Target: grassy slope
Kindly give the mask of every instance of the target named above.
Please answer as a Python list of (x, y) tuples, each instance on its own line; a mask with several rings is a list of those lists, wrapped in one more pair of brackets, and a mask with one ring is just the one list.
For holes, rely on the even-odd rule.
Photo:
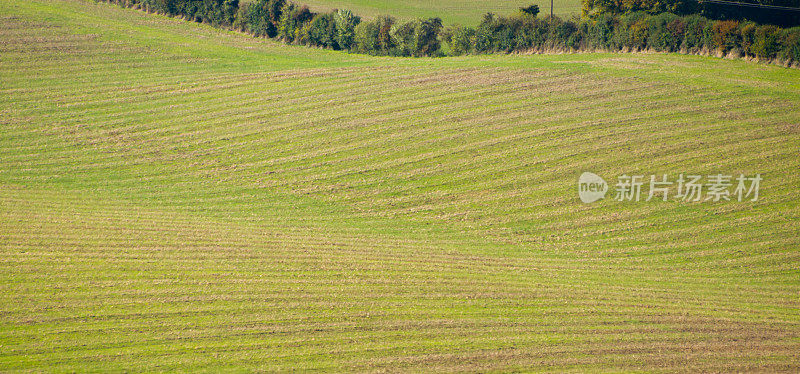
[[(467, 25), (477, 25), (485, 13), (490, 12), (501, 15), (506, 15), (515, 12), (521, 7), (536, 4), (540, 6), (541, 12), (549, 14), (550, 10), (550, 2), (522, 0), (502, 0), (498, 1), (476, 0), (448, 0), (444, 1), (414, 0), (305, 0), (296, 2), (309, 5), (313, 10), (349, 9), (362, 16), (369, 18), (388, 14), (403, 19), (411, 19), (417, 17), (441, 17), (446, 25), (456, 24)], [(555, 0), (553, 6), (554, 14), (562, 16), (580, 15), (581, 7), (580, 0)]]
[[(0, 259), (0, 370), (151, 370), (199, 367), (269, 369), (303, 368), (372, 370), (391, 367), (444, 370), (589, 367), (626, 369), (797, 370), (800, 350), (797, 207), (800, 81), (799, 71), (733, 61), (678, 55), (617, 55), (487, 56), (429, 60), (374, 58), (287, 46), (89, 1), (0, 0)], [(762, 173), (767, 177), (759, 203), (603, 203), (582, 206), (574, 192), (576, 176), (587, 169), (609, 177), (625, 173)]]

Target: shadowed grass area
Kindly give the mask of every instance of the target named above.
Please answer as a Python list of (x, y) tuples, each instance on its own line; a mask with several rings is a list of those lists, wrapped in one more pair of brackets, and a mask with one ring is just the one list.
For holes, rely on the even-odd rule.
[[(800, 79), (798, 70), (704, 57), (657, 54), (595, 54), (407, 59), (375, 58), (285, 45), (90, 1), (0, 1), (0, 281), (0, 371), (320, 370), (606, 370), (797, 371), (800, 334), (797, 209)], [(763, 174), (759, 202), (579, 202), (576, 181), (583, 171), (594, 171), (611, 181), (620, 174)]]

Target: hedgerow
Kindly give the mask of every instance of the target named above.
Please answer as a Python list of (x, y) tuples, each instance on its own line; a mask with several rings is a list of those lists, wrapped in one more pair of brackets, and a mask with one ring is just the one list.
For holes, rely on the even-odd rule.
[[(327, 13), (317, 13), (286, 0), (256, 0), (240, 6), (239, 0), (101, 0), (109, 2), (246, 32), (259, 37), (277, 38), (285, 42), (376, 55), (403, 56), (443, 56), (442, 41), (452, 55), (558, 50), (575, 51), (586, 50), (630, 51), (645, 50), (702, 54), (728, 54), (767, 60), (778, 60), (788, 64), (800, 64), (800, 28), (782, 29), (773, 25), (759, 25), (749, 21), (711, 20), (698, 14), (681, 16), (671, 13), (652, 13), (654, 8), (643, 7), (634, 2), (617, 5), (628, 10), (621, 14), (603, 10), (607, 3), (600, 1), (588, 2), (589, 16), (581, 18), (538, 17), (538, 7), (523, 7), (518, 14), (498, 16), (488, 12), (477, 27), (453, 26), (444, 27), (440, 18), (417, 19), (401, 23), (388, 15), (367, 22), (347, 10), (337, 10)], [(685, 3), (673, 3), (669, 10), (686, 8)]]

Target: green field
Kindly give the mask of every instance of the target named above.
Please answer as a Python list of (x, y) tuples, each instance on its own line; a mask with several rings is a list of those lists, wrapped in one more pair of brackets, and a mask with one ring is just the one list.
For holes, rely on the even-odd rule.
[[(292, 46), (96, 2), (75, 0), (0, 0), (0, 371), (276, 371), (299, 370), (350, 371), (800, 371), (800, 70), (731, 60), (668, 54), (593, 54), (482, 56), (436, 59), (379, 58)], [(577, 198), (577, 177), (586, 170), (611, 178), (623, 174), (763, 174), (761, 198), (758, 202), (617, 202), (610, 198), (587, 206)]]
[[(501, 0), (497, 1), (477, 0), (378, 0), (304, 0), (297, 3), (308, 4), (314, 11), (327, 11), (333, 9), (350, 9), (355, 13), (364, 17), (371, 18), (382, 15), (391, 15), (400, 19), (412, 19), (418, 17), (440, 17), (446, 25), (458, 24), (465, 25), (478, 25), (483, 15), (489, 12), (500, 15), (507, 15), (517, 12), (519, 8), (534, 4), (540, 5), (541, 14), (549, 14), (551, 5), (550, 1), (515, 0)], [(553, 0), (553, 11), (557, 16), (567, 17), (581, 14), (581, 0)]]

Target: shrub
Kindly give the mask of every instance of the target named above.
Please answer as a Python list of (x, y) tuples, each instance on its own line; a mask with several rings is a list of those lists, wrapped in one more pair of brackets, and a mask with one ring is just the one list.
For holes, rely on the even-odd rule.
[(265, 7), (265, 13), (268, 20), (275, 25), (277, 30), (278, 25), (283, 14), (282, 15), (283, 10), (287, 5), (288, 0), (267, 0)]
[(185, 4), (187, 8), (185, 13), (195, 20), (210, 23), (216, 26), (231, 26), (238, 10), (239, 4), (239, 0), (204, 0), (200, 1), (193, 1)]
[(221, 20), (220, 24), (224, 26), (232, 26), (236, 18), (240, 4), (239, 5), (239, 0), (226, 0), (222, 3), (221, 12)]
[(278, 33), (277, 25), (281, 15), (281, 11), (285, 5), (285, 0), (258, 0), (249, 5), (247, 15), (247, 30), (256, 36), (267, 36), (271, 38), (276, 37)]
[(800, 62), (800, 27), (797, 27), (785, 30), (784, 31), (781, 42), (782, 46), (780, 53), (780, 57), (787, 60), (795, 62)]
[(704, 48), (705, 40), (705, 31), (709, 23), (709, 21), (703, 17), (696, 15), (692, 15), (685, 18), (686, 23), (683, 41), (683, 47), (689, 52), (697, 52)]
[(644, 49), (647, 45), (647, 39), (649, 32), (648, 23), (646, 19), (641, 19), (632, 24), (630, 30), (630, 42), (629, 47), (636, 49)]
[(549, 26), (547, 22), (536, 18), (525, 18), (516, 34), (515, 44), (517, 49), (541, 48), (545, 46), (549, 33)]
[(739, 35), (738, 31), (739, 25), (738, 21), (727, 20), (725, 21), (717, 21), (713, 23), (713, 38), (714, 46), (723, 52), (727, 52), (738, 45), (740, 44), (738, 39)]
[(609, 48), (613, 45), (612, 41), (615, 29), (615, 24), (618, 20), (610, 14), (601, 14), (593, 20), (589, 21), (587, 30), (589, 42), (594, 48)]
[(307, 6), (297, 7), (291, 3), (286, 3), (281, 11), (281, 16), (278, 29), (279, 36), (289, 43), (299, 38), (300, 31), (303, 27), (305, 22), (307, 22), (311, 20), (313, 16)]
[(395, 47), (394, 43), (391, 36), (391, 30), (395, 23), (395, 19), (390, 16), (381, 16), (376, 21), (378, 24), (378, 39), (380, 54), (387, 54), (391, 49)]
[(515, 28), (511, 24), (505, 23), (500, 23), (498, 28), (494, 34), (495, 39), (493, 43), (493, 50), (498, 51), (502, 51), (509, 52), (514, 50), (517, 48), (516, 41), (516, 37)]
[(752, 47), (753, 52), (758, 58), (767, 59), (771, 59), (775, 57), (780, 49), (780, 31), (776, 26), (770, 25), (764, 25), (758, 27), (756, 30), (754, 43)]
[(239, 31), (247, 31), (247, 22), (250, 4), (246, 3), (240, 6), (237, 12), (233, 23), (232, 28)]
[(667, 29), (671, 35), (674, 41), (670, 46), (673, 51), (678, 50), (683, 43), (683, 38), (685, 34), (686, 26), (686, 21), (682, 18), (677, 18), (677, 17), (671, 21), (667, 25)]
[(171, 16), (178, 15), (178, 2), (174, 0), (155, 0), (150, 2), (148, 8), (153, 11)]
[(745, 22), (740, 26), (739, 33), (740, 34), (739, 38), (741, 46), (741, 50), (748, 55), (755, 55), (752, 50), (752, 46), (754, 45), (757, 26), (755, 23), (749, 22)]
[(334, 20), (336, 28), (336, 43), (340, 49), (349, 50), (353, 49), (355, 46), (355, 32), (356, 26), (360, 24), (360, 18), (354, 15), (348, 10), (337, 10), (334, 15)]
[(326, 47), (337, 49), (338, 46), (336, 40), (336, 27), (333, 14), (318, 14), (308, 23), (307, 32), (306, 31), (308, 44), (315, 46)]
[(474, 50), (478, 53), (487, 53), (493, 51), (495, 43), (495, 16), (491, 13), (487, 13), (476, 30), (474, 40)]
[(457, 26), (448, 27), (442, 35), (444, 40), (449, 46), (451, 53), (455, 55), (461, 55), (473, 52), (474, 39), (475, 35), (475, 29), (473, 28), (456, 25)]
[(647, 29), (646, 14), (641, 12), (636, 12), (621, 16), (618, 20), (610, 43), (612, 48), (619, 49), (625, 48), (636, 49), (644, 48), (647, 35)]
[(686, 28), (686, 22), (676, 15), (669, 13), (664, 13), (649, 18), (648, 26), (648, 33), (647, 44), (649, 47), (659, 51), (673, 52), (678, 50), (682, 43)]
[(565, 44), (567, 48), (573, 49), (575, 50), (580, 49), (583, 44), (584, 39), (584, 34), (581, 33), (576, 23), (572, 22), (565, 22), (562, 27), (562, 31), (566, 34), (569, 34)]
[(517, 32), (521, 26), (522, 22), (520, 18), (516, 17), (495, 17), (492, 13), (488, 13), (484, 17), (481, 24), (477, 27), (475, 40), (476, 44), (475, 49), (478, 52), (509, 51), (516, 49), (516, 40)]
[(374, 22), (362, 22), (356, 26), (354, 31), (355, 35), (354, 34), (353, 51), (360, 53), (370, 53), (375, 50), (379, 49), (377, 38), (378, 31), (377, 26)]
[(357, 52), (378, 55), (387, 55), (395, 46), (391, 37), (391, 29), (395, 22), (393, 18), (388, 16), (382, 16), (371, 22), (361, 22), (355, 29), (355, 43)]
[(390, 31), (390, 35), (394, 46), (395, 46), (394, 50), (390, 51), (390, 54), (400, 56), (411, 56), (414, 42), (414, 21), (413, 21), (401, 24), (395, 24)]
[(440, 46), (439, 35), (443, 26), (441, 18), (430, 18), (428, 19), (419, 19), (414, 22), (414, 29), (413, 42), (411, 52), (411, 56), (434, 56), (439, 52)]
[(717, 46), (714, 40), (714, 33), (713, 28), (714, 22), (709, 21), (705, 26), (703, 30), (703, 47), (708, 50), (713, 50), (717, 48)]
[(553, 41), (551, 42), (554, 47), (563, 47), (575, 49), (579, 48), (583, 39), (583, 38), (576, 23), (572, 21), (562, 21), (556, 17), (552, 19), (553, 25)]

